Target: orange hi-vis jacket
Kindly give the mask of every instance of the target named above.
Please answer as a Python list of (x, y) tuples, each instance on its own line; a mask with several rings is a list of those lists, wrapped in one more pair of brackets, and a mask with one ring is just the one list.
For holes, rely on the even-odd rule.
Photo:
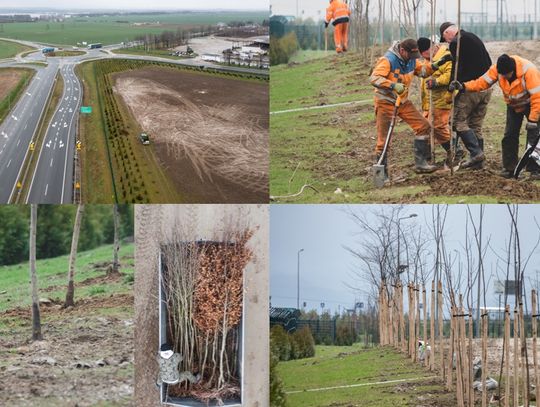
[(517, 112), (523, 112), (530, 105), (529, 121), (538, 122), (540, 119), (540, 72), (532, 62), (518, 56), (514, 55), (510, 57), (515, 60), (516, 66), (516, 79), (511, 83), (502, 75), (498, 74), (496, 64), (492, 65), (488, 71), (481, 77), (475, 80), (469, 81), (464, 84), (466, 90), (471, 91), (481, 91), (489, 88), (498, 82), (501, 89), (503, 91), (505, 102)]
[(383, 57), (379, 58), (372, 72), (370, 79), (371, 84), (375, 87), (375, 97), (376, 101), (380, 101), (384, 100), (394, 104), (398, 95), (392, 89), (393, 84), (399, 82), (406, 86), (406, 90), (400, 95), (403, 103), (408, 99), (408, 89), (415, 75), (422, 77), (433, 74), (433, 70), (429, 62), (422, 62), (417, 59), (412, 59), (406, 62), (399, 56), (399, 43), (397, 43), (389, 49)]
[(326, 11), (326, 18), (325, 22), (328, 23), (333, 20), (333, 24), (334, 26), (341, 23), (349, 22), (350, 11), (347, 4), (340, 0), (333, 0), (327, 8)]

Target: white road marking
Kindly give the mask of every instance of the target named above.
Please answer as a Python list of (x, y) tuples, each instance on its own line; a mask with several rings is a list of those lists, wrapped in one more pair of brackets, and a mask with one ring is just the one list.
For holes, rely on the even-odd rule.
[(52, 167), (53, 161), (54, 158), (51, 158), (50, 165), (50, 167)]
[(25, 130), (27, 128), (28, 124), (26, 124), (24, 128)]
[(17, 146), (19, 146), (21, 140), (19, 139), (17, 143)]
[(18, 120), (16, 116), (12, 115), (11, 117), (16, 121)]
[(46, 197), (48, 190), (48, 184), (46, 184), (45, 192), (44, 194)]
[(10, 159), (6, 167), (7, 169), (10, 165), (12, 160)]

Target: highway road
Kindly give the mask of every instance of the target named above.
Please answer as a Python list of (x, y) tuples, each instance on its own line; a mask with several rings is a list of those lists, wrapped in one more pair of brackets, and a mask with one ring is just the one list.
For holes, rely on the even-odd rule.
[(17, 183), (21, 180), (22, 168), (30, 148), (30, 144), (34, 138), (40, 118), (44, 111), (49, 94), (53, 86), (55, 77), (58, 67), (57, 63), (53, 62), (46, 67), (40, 67), (32, 66), (37, 72), (23, 95), (4, 121), (0, 126), (0, 203), (9, 203), (15, 198), (18, 192)]
[(64, 83), (62, 97), (50, 122), (40, 151), (36, 167), (31, 179), (26, 203), (71, 203), (73, 195), (74, 154), (77, 134), (77, 120), (82, 94), (80, 83), (74, 72), (74, 63), (61, 64), (60, 70)]
[[(22, 180), (23, 166), (28, 155), (30, 143), (35, 139), (40, 118), (45, 110), (48, 98), (53, 88), (55, 75), (59, 71), (64, 81), (63, 94), (50, 121), (46, 124), (46, 134), (40, 149), (33, 152), (38, 155), (37, 164), (32, 173), (27, 176), (26, 181), (28, 190), (25, 203), (41, 203), (56, 204), (73, 202), (74, 174), (74, 157), (76, 145), (78, 117), (82, 98), (82, 87), (74, 72), (75, 66), (84, 61), (110, 58), (152, 61), (238, 72), (252, 73), (264, 76), (269, 74), (262, 70), (224, 66), (185, 59), (178, 60), (158, 57), (114, 54), (110, 51), (121, 46), (117, 44), (100, 49), (86, 50), (83, 56), (45, 58), (39, 50), (22, 58), (20, 55), (12, 59), (0, 61), (0, 66), (24, 66), (24, 62), (47, 62), (47, 67), (30, 66), (38, 71), (25, 93), (0, 128), (0, 203), (12, 203), (18, 198), (19, 188), (17, 184)], [(40, 49), (46, 44), (19, 41), (23, 43)]]

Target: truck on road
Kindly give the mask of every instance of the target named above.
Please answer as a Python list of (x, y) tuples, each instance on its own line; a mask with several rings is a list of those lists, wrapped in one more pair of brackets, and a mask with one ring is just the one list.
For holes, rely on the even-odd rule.
[(42, 54), (51, 53), (55, 51), (55, 48), (53, 47), (46, 47), (42, 49), (42, 53), (44, 53)]
[(92, 44), (88, 44), (88, 49), (93, 49), (102, 48), (102, 44), (100, 43), (94, 43)]

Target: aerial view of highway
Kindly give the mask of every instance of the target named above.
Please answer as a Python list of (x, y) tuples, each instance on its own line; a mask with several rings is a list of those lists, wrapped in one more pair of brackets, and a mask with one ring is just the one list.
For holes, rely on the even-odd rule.
[(6, 84), (0, 87), (0, 203), (86, 203), (261, 202), (267, 201), (268, 153), (268, 12), (256, 10), (241, 11), (151, 12), (43, 10), (36, 7), (36, 12), (0, 9), (0, 81)]

